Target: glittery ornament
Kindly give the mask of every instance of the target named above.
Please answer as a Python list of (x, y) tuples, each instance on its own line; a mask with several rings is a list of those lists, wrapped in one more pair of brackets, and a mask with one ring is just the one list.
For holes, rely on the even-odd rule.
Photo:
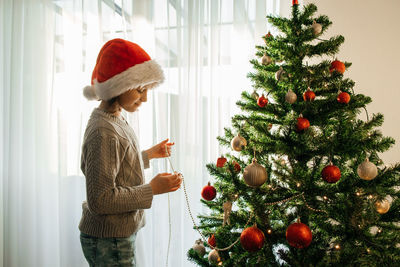
[(371, 180), (375, 178), (377, 176), (378, 172), (376, 165), (368, 160), (367, 158), (366, 160), (359, 165), (357, 169), (357, 172), (360, 178), (364, 180)]
[(385, 199), (383, 199), (375, 202), (375, 207), (378, 213), (380, 214), (384, 214), (388, 212), (390, 208), (391, 205), (389, 200)]
[(291, 104), (295, 103), (297, 99), (297, 95), (291, 90), (289, 90), (285, 96), (285, 101), (290, 104)]
[(236, 151), (240, 151), (244, 149), (246, 147), (247, 143), (246, 139), (239, 134), (237, 134), (231, 141), (231, 145), (232, 149)]
[(322, 25), (318, 23), (314, 20), (312, 25), (313, 33), (315, 36), (319, 35), (322, 31)]
[(259, 250), (263, 247), (265, 240), (265, 236), (263, 232), (256, 226), (252, 226), (247, 228), (241, 233), (240, 240), (242, 246), (246, 251), (251, 252), (255, 252)]
[(262, 60), (261, 58), (261, 63), (264, 65), (270, 65), (272, 62), (271, 56), (270, 58), (268, 55), (263, 55)]
[(307, 225), (302, 223), (299, 220), (298, 222), (291, 224), (287, 229), (286, 234), (286, 238), (290, 246), (300, 249), (308, 247), (311, 243), (312, 239), (312, 233), (310, 229)]
[(213, 264), (217, 264), (220, 260), (220, 258), (219, 254), (217, 250), (213, 249), (214, 250), (211, 250), (208, 256), (208, 258), (209, 262)]
[(195, 243), (192, 248), (198, 253), (200, 257), (203, 257), (205, 254), (206, 250), (201, 239), (200, 239), (196, 241), (195, 242)]

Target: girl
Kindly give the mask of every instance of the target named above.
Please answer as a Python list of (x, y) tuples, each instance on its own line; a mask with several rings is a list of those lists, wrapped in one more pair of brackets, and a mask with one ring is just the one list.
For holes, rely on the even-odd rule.
[(84, 95), (89, 99), (101, 100), (100, 106), (93, 111), (87, 125), (82, 146), (81, 168), (86, 180), (86, 187), (87, 199), (82, 205), (83, 211), (79, 227), (81, 234), (80, 239), (84, 255), (90, 266), (135, 266), (135, 238), (137, 232), (145, 223), (143, 210), (151, 207), (153, 195), (175, 191), (180, 187), (182, 180), (180, 174), (162, 173), (155, 176), (149, 184), (144, 184), (144, 168), (149, 168), (149, 160), (153, 158), (160, 158), (169, 156), (173, 143), (168, 143), (168, 139), (141, 153), (136, 135), (121, 114), (122, 109), (131, 112), (136, 111), (141, 104), (147, 101), (147, 92), (163, 81), (164, 77), (160, 66), (138, 45), (122, 39), (114, 39), (107, 42), (100, 50), (92, 76), (92, 85), (84, 88)]

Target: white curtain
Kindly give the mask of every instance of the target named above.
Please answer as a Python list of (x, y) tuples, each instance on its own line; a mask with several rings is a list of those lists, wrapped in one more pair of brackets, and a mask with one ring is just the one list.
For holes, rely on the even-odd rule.
[[(87, 102), (82, 95), (82, 88), (89, 83), (98, 51), (105, 41), (118, 37), (137, 42), (164, 67), (166, 82), (149, 95), (148, 103), (142, 105), (141, 110), (133, 114), (125, 114), (138, 133), (142, 150), (168, 137), (175, 143), (171, 159), (174, 169), (184, 174), (190, 203), (194, 216), (205, 211), (199, 201), (201, 188), (211, 179), (205, 167), (207, 163), (214, 162), (219, 155), (228, 151), (218, 145), (216, 137), (223, 134), (223, 127), (230, 126), (230, 116), (240, 111), (234, 106), (243, 90), (252, 91), (251, 84), (245, 75), (252, 69), (248, 59), (254, 58), (255, 45), (263, 43), (261, 36), (270, 30), (265, 18), (266, 14), (277, 13), (280, 8), (278, 0), (131, 0), (1, 0), (0, 5), (0, 75), (2, 111), (0, 115), (0, 170), (2, 174), (0, 185), (0, 261), (5, 266), (88, 266), (80, 249), (78, 224), (81, 214), (81, 203), (85, 198), (85, 181), (79, 168), (82, 136), (91, 111), (99, 102)], [(169, 227), (168, 202), (167, 195), (155, 196), (152, 208), (146, 212), (147, 224), (139, 233), (137, 243), (138, 267), (162, 266), (166, 264)], [(183, 189), (170, 194), (171, 227), (172, 237), (169, 255), (169, 266), (190, 266), (185, 253), (200, 236), (194, 230), (186, 208)], [(147, 182), (159, 172), (170, 170), (165, 160), (153, 160), (146, 174)]]

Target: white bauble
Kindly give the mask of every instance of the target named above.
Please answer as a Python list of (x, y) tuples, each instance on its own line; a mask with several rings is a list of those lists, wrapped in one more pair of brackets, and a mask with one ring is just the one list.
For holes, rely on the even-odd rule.
[(357, 172), (360, 178), (364, 180), (371, 180), (375, 178), (377, 176), (378, 172), (376, 165), (368, 160), (367, 158), (366, 160), (359, 165), (357, 169)]
[(268, 65), (272, 63), (272, 61), (271, 57), (267, 56), (269, 55), (264, 55), (261, 60), (261, 63), (264, 65)]
[(246, 183), (247, 184), (252, 187), (258, 187), (265, 183), (267, 179), (267, 172), (265, 168), (261, 165), (257, 163), (256, 159), (254, 158), (251, 164), (245, 167), (243, 174), (243, 177)]
[(322, 31), (322, 25), (318, 23), (314, 20), (312, 25), (313, 33), (315, 36), (319, 35)]
[(378, 213), (380, 214), (384, 214), (388, 212), (390, 208), (391, 205), (389, 200), (385, 199), (378, 201), (375, 202), (375, 207)]
[(247, 143), (246, 139), (238, 134), (238, 135), (234, 137), (231, 141), (231, 146), (233, 150), (237, 151), (241, 151), (247, 144)]
[(275, 74), (275, 78), (278, 82), (279, 81), (283, 78), (286, 73), (281, 66), (280, 68)]
[(210, 263), (215, 264), (219, 262), (220, 261), (220, 257), (218, 251), (214, 249), (212, 250), (211, 250), (208, 256), (208, 259)]
[(192, 248), (202, 257), (203, 257), (206, 251), (205, 246), (203, 244), (202, 240), (200, 239), (196, 241)]
[(291, 90), (289, 90), (286, 95), (285, 97), (285, 101), (291, 104), (295, 103), (297, 99), (297, 95)]
[(254, 90), (252, 94), (251, 93), (252, 98), (255, 98), (253, 99), (258, 100), (259, 96), (259, 94)]

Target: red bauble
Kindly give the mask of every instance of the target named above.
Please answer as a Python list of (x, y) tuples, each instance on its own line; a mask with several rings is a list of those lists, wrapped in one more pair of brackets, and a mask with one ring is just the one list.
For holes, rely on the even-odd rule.
[(315, 98), (315, 93), (309, 89), (303, 94), (303, 97), (304, 101), (313, 101)]
[(209, 201), (213, 200), (216, 196), (216, 189), (208, 183), (209, 184), (202, 188), (201, 194), (204, 199)]
[(296, 130), (300, 132), (301, 131), (308, 129), (310, 126), (310, 122), (305, 118), (300, 117), (296, 119), (298, 120), (297, 121)]
[(298, 0), (292, 0), (292, 5), (298, 5)]
[(266, 37), (267, 39), (273, 35), (269, 32), (265, 35), (265, 39)]
[(212, 234), (208, 239), (208, 244), (213, 247), (216, 247), (216, 240), (214, 234)]
[(286, 238), (290, 246), (301, 249), (301, 248), (305, 248), (309, 246), (312, 240), (312, 233), (309, 227), (305, 224), (298, 222), (290, 225), (287, 229), (286, 234)]
[(255, 252), (259, 250), (263, 247), (265, 241), (265, 237), (263, 232), (255, 226), (251, 227), (249, 227), (244, 230), (241, 234), (240, 239), (242, 246), (245, 250), (251, 252)]
[(322, 171), (322, 176), (325, 181), (329, 183), (335, 183), (340, 180), (341, 174), (340, 170), (337, 166), (333, 165), (327, 165)]
[(333, 71), (336, 71), (342, 74), (344, 73), (346, 68), (345, 69), (345, 64), (342, 62), (338, 60), (336, 60), (332, 62), (330, 67), (329, 70), (332, 74)]
[(339, 103), (343, 103), (345, 104), (349, 103), (351, 98), (350, 95), (346, 92), (342, 92), (338, 95), (337, 100)]
[(265, 98), (263, 94), (262, 96), (258, 98), (257, 102), (258, 106), (263, 107), (265, 107), (268, 103), (268, 98)]
[(233, 164), (234, 164), (234, 168), (236, 172), (240, 172), (241, 168), (238, 162), (234, 161)]
[(227, 159), (222, 156), (219, 158), (218, 158), (216, 166), (221, 168), (224, 167), (224, 166), (227, 161)]

